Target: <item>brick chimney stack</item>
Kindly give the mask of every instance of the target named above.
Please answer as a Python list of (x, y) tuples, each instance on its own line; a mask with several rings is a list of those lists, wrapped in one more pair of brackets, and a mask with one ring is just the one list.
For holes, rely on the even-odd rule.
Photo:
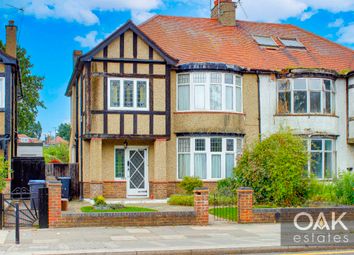
[(15, 24), (13, 20), (10, 20), (6, 26), (6, 53), (12, 57), (16, 58), (17, 39), (17, 26), (15, 26)]
[(76, 63), (78, 58), (84, 53), (80, 50), (74, 50), (73, 53), (73, 65), (75, 66)]
[(211, 12), (211, 18), (218, 19), (219, 23), (220, 23), (224, 26), (235, 26), (236, 24), (236, 3), (235, 3), (231, 0), (214, 0), (214, 6)]

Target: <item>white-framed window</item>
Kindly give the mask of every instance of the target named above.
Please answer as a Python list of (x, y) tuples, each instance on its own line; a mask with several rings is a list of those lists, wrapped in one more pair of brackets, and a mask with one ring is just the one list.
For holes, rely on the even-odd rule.
[(177, 111), (214, 111), (218, 112), (222, 111), (229, 112), (243, 112), (242, 95), (242, 77), (231, 73), (213, 72), (193, 72), (191, 73), (181, 73), (177, 75)]
[(232, 176), (234, 166), (235, 168), (237, 156), (242, 154), (243, 138), (214, 136), (210, 137), (194, 136), (196, 137), (181, 137), (177, 139), (177, 178), (181, 179), (185, 176), (196, 176), (204, 180), (209, 180), (220, 179)]
[(5, 108), (5, 79), (4, 77), (0, 77), (0, 108)]
[(149, 110), (149, 79), (141, 79), (119, 78), (108, 78), (108, 109), (113, 110)]
[(114, 151), (114, 156), (115, 174), (115, 179), (124, 179), (125, 177), (125, 152), (124, 148), (120, 148), (116, 147)]
[(317, 78), (298, 78), (294, 79), (281, 79), (277, 81), (277, 91), (278, 113), (301, 114), (333, 114), (335, 111), (335, 91), (333, 81), (329, 79)]
[(306, 140), (308, 151), (310, 154), (310, 158), (308, 164), (308, 173), (313, 175), (320, 179), (331, 179), (336, 176), (336, 153), (335, 140), (326, 138), (312, 138)]

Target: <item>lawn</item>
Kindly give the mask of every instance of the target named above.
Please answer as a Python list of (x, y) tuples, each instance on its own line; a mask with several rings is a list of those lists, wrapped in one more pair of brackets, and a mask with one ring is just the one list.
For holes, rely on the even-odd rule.
[(148, 208), (138, 207), (125, 207), (120, 209), (116, 209), (98, 210), (93, 208), (93, 206), (83, 206), (85, 207), (81, 207), (81, 211), (87, 213), (104, 212), (141, 212), (153, 212), (158, 211), (153, 209)]
[(222, 218), (227, 220), (236, 221), (237, 221), (237, 207), (214, 207), (216, 208), (211, 208), (209, 209), (209, 213), (217, 217)]

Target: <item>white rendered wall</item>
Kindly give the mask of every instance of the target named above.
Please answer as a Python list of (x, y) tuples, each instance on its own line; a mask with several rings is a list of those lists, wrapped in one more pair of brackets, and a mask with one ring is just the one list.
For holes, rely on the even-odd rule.
[[(292, 115), (288, 116), (284, 116), (276, 115), (277, 103), (277, 99), (276, 80), (272, 80), (269, 75), (260, 75), (260, 89), (261, 129), (262, 137), (265, 137), (279, 130), (280, 127), (289, 127), (293, 129), (296, 134), (320, 135), (332, 135), (337, 136), (336, 144), (337, 156), (337, 168), (339, 171), (344, 170), (350, 167), (354, 167), (354, 146), (348, 145), (346, 138), (347, 125), (346, 118), (346, 79), (337, 79), (335, 83), (336, 93), (335, 116), (296, 116)], [(354, 121), (353, 123), (352, 130), (354, 135)]]

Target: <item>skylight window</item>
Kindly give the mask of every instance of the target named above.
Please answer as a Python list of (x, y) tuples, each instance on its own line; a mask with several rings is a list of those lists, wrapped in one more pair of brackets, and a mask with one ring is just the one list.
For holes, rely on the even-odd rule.
[(275, 42), (271, 36), (253, 36), (253, 37), (258, 44), (262, 46), (267, 46), (276, 47), (278, 46), (276, 42)]
[(282, 43), (283, 45), (284, 43), (284, 46), (288, 47), (305, 48), (305, 46), (299, 41), (295, 38), (279, 38), (279, 39)]

